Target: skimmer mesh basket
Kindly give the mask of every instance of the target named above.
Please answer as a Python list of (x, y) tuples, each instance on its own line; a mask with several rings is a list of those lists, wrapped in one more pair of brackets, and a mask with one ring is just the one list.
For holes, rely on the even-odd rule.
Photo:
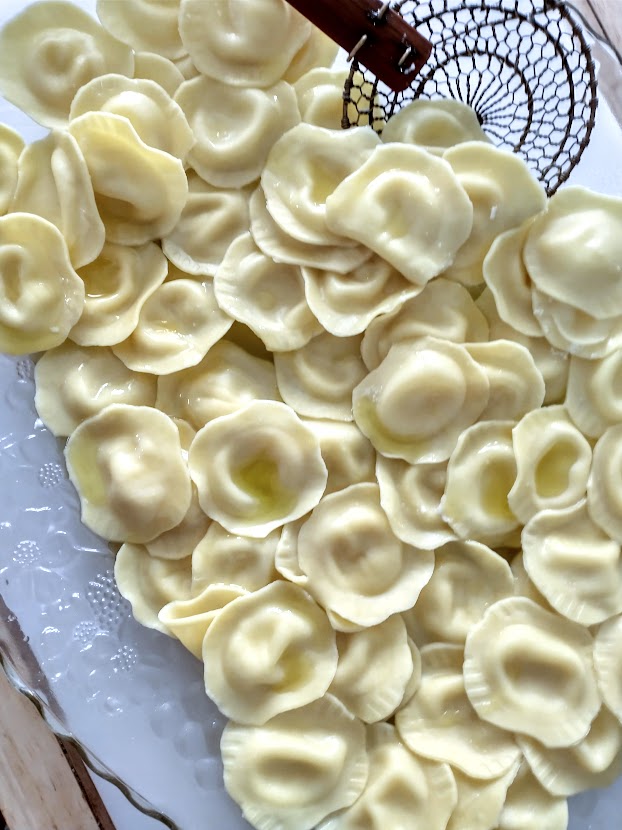
[(409, 88), (401, 93), (394, 93), (354, 60), (344, 91), (344, 127), (370, 125), (380, 134), (390, 116), (415, 99), (455, 98), (471, 106), (476, 112), (484, 130), (495, 144), (520, 154), (539, 177), (551, 196), (568, 177), (587, 146), (594, 125), (597, 102), (595, 67), (582, 30), (566, 5), (558, 0), (401, 0), (392, 6), (434, 45), (431, 58)]

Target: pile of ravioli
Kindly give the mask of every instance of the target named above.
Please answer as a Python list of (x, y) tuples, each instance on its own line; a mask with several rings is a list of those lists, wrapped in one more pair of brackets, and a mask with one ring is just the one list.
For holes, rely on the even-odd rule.
[(222, 737), (225, 786), (258, 830), (377, 830), (418, 826), (438, 830), (565, 830), (568, 795), (612, 782), (622, 767), (622, 200), (569, 186), (549, 200), (522, 160), (489, 144), (473, 112), (455, 101), (415, 102), (388, 121), (381, 138), (366, 127), (341, 131), (343, 72), (330, 69), (337, 48), (282, 0), (210, 0), (97, 2), (100, 23), (72, 5), (54, 0), (26, 8), (0, 32), (0, 92), (51, 131), (27, 147), (9, 127), (0, 126), (0, 348), (13, 354), (43, 352), (36, 365), (36, 405), (42, 420), (66, 443), (67, 470), (79, 494), (84, 524), (112, 543), (117, 583), (138, 621), (177, 639), (204, 663), (206, 692), (230, 721)]

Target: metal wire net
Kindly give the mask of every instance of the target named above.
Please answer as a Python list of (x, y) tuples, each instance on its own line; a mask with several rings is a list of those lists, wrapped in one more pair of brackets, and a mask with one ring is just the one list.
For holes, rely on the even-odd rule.
[(497, 145), (520, 154), (544, 184), (550, 196), (568, 178), (588, 143), (594, 125), (597, 103), (597, 88), (594, 63), (581, 29), (564, 3), (554, 0), (403, 0), (392, 7), (433, 44), (432, 56), (411, 87), (402, 93), (394, 93), (354, 60), (344, 91), (344, 127), (370, 125), (380, 134), (387, 120), (414, 99), (454, 98), (471, 106), (476, 112), (484, 130)]

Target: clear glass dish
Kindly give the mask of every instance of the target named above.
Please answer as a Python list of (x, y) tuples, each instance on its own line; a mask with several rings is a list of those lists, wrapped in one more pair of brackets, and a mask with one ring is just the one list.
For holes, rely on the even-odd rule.
[[(0, 356), (0, 609), (0, 657), (15, 685), (34, 699), (55, 732), (73, 738), (89, 766), (114, 783), (143, 811), (180, 830), (203, 830), (206, 826), (237, 830), (249, 827), (224, 791), (218, 743), (224, 720), (204, 694), (201, 665), (173, 640), (137, 625), (114, 584), (111, 555), (106, 545), (80, 523), (78, 498), (66, 475), (61, 444), (44, 428), (34, 409), (33, 361)], [(599, 69), (600, 100), (591, 141), (569, 182), (622, 196), (622, 162), (622, 131), (622, 63), (610, 48), (587, 31)], [(607, 830), (616, 824), (622, 797), (622, 778), (607, 790), (593, 791), (571, 800), (571, 830)], [(45, 132), (0, 98), (0, 121), (13, 125), (30, 141)], [(0, 8), (0, 25), (17, 9)], [(92, 12), (96, 0), (82, 0), (78, 4)]]

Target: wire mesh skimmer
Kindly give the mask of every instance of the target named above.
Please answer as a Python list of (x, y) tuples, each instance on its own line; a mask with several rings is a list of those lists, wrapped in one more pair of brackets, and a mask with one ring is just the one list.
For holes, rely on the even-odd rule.
[(411, 86), (403, 92), (394, 93), (354, 59), (344, 91), (344, 126), (370, 125), (380, 134), (387, 119), (414, 99), (454, 98), (471, 106), (476, 112), (484, 130), (497, 145), (520, 154), (539, 177), (550, 195), (567, 179), (588, 144), (594, 124), (597, 105), (597, 88), (595, 68), (584, 34), (569, 8), (558, 0), (402, 0), (391, 6), (433, 44), (433, 54)]

